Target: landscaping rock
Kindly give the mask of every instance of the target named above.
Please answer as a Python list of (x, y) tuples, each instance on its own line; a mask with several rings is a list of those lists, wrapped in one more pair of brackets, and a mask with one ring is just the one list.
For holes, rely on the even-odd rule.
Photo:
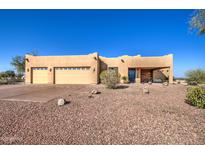
[(65, 101), (66, 103), (65, 99), (61, 98), (57, 100), (59, 101), (57, 102), (58, 106), (62, 106), (65, 105)]
[(163, 84), (164, 86), (168, 86), (169, 85), (168, 82), (164, 82)]
[(150, 85), (153, 83), (150, 81), (147, 83)]
[(186, 86), (189, 84), (185, 82), (184, 82), (180, 84)]
[(143, 90), (143, 94), (149, 94), (149, 89), (146, 87), (144, 87)]
[(97, 90), (93, 90), (92, 89), (91, 94), (98, 94), (101, 93)]
[(87, 96), (89, 97), (87, 98), (93, 98), (93, 95), (91, 94)]

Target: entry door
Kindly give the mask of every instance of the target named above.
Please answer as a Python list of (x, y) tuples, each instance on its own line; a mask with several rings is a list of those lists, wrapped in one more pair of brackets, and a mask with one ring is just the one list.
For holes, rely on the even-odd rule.
[(136, 74), (136, 69), (134, 68), (132, 68), (128, 70), (128, 74), (129, 82), (133, 82), (131, 83), (135, 82)]
[(141, 82), (147, 83), (146, 82), (152, 81), (153, 75), (152, 76), (153, 72), (152, 70), (143, 69), (145, 70), (141, 70)]

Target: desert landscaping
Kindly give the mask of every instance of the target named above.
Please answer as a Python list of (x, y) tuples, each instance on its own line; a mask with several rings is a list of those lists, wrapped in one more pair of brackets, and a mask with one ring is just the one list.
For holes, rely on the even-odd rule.
[[(185, 98), (187, 86), (178, 84), (166, 86), (161, 84), (143, 84), (136, 86), (136, 84), (122, 84), (116, 89), (107, 89), (102, 84), (96, 85), (26, 85), (4, 85), (0, 86), (0, 144), (205, 144), (205, 110), (190, 105), (185, 102)], [(64, 98), (66, 101), (66, 105), (58, 106), (57, 102), (59, 98)], [(149, 90), (149, 94), (142, 92), (145, 85)], [(93, 89), (98, 91), (98, 94), (90, 94)]]

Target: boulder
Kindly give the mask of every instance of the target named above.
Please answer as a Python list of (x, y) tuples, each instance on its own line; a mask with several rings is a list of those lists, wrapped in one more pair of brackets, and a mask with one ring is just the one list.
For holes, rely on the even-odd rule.
[(189, 83), (183, 82), (181, 82), (181, 85), (187, 86), (188, 84)]
[(93, 98), (93, 96), (94, 95), (90, 94), (89, 93), (88, 98)]
[(150, 81), (147, 83), (150, 85), (153, 83)]
[(99, 94), (100, 92), (94, 89), (94, 90), (91, 91), (91, 94)]
[(65, 99), (61, 98), (57, 100), (59, 101), (57, 102), (58, 106), (62, 106), (65, 105), (65, 101), (66, 103)]
[(168, 82), (164, 82), (163, 84), (164, 86), (168, 86), (169, 85)]
[(146, 87), (144, 87), (143, 90), (143, 94), (149, 94), (149, 89)]

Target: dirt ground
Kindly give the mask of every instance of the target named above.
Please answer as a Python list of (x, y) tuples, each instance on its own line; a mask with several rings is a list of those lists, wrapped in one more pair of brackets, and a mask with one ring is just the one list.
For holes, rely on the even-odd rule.
[[(177, 85), (163, 86), (160, 84), (147, 85), (150, 90), (150, 94), (143, 94), (142, 89), (143, 85), (138, 86), (131, 84), (122, 86), (114, 90), (107, 89), (102, 85), (64, 85), (58, 86), (54, 85), (44, 86), (28, 86), (24, 85), (15, 87), (0, 87), (0, 144), (205, 144), (205, 110), (194, 107), (189, 105), (184, 102), (185, 97), (186, 87), (182, 85)], [(57, 106), (57, 98), (63, 97), (69, 102), (62, 107)], [(93, 89), (98, 89), (101, 93), (89, 98), (89, 92)], [(38, 100), (33, 103), (32, 100)], [(26, 101), (21, 101), (25, 98)]]

